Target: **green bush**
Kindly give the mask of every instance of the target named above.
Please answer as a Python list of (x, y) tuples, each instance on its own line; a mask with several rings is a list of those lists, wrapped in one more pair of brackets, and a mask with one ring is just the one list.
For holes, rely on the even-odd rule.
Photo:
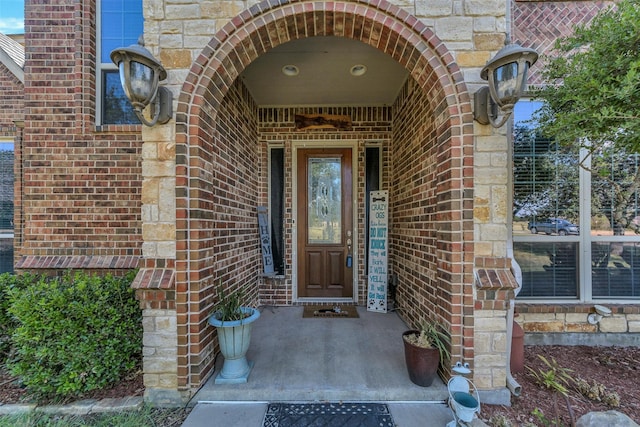
[(137, 367), (141, 358), (142, 340), (141, 312), (130, 285), (135, 275), (133, 271), (123, 278), (90, 276), (82, 272), (74, 274), (68, 273), (60, 279), (41, 279), (23, 289), (13, 288), (10, 292), (11, 304), (8, 311), (19, 322), (12, 335), (14, 353), (8, 364), (11, 374), (18, 376), (29, 392), (40, 398), (62, 398), (77, 397), (89, 391), (109, 386)]
[(12, 289), (23, 289), (30, 284), (37, 280), (37, 276), (29, 274), (20, 275), (16, 275), (8, 273), (0, 274), (0, 363), (5, 363), (11, 351), (11, 336), (17, 324), (14, 318), (10, 315), (9, 310), (11, 300), (9, 295)]

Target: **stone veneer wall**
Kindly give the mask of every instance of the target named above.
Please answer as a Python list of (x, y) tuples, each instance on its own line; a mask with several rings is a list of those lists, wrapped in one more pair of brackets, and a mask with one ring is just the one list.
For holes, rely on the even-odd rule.
[(588, 315), (595, 312), (594, 304), (531, 304), (520, 302), (516, 304), (517, 316), (515, 320), (521, 325), (526, 333), (586, 333), (590, 334), (601, 333), (640, 333), (640, 306), (636, 304), (619, 304), (601, 303), (612, 311), (612, 315), (601, 319), (599, 323), (592, 325), (587, 320)]
[(145, 398), (159, 406), (179, 406), (185, 402), (190, 393), (180, 392), (178, 384), (178, 340), (175, 286), (175, 272), (173, 268), (157, 269), (142, 269), (134, 281), (133, 285), (143, 313), (142, 325), (143, 329), (143, 373), (145, 388)]

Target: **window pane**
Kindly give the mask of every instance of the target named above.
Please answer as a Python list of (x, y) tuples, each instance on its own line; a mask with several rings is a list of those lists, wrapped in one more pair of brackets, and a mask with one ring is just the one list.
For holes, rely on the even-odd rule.
[(14, 251), (13, 246), (13, 238), (2, 238), (0, 241), (0, 273), (14, 273), (13, 264)]
[(637, 186), (640, 181), (639, 154), (628, 155), (620, 152), (619, 147), (614, 154), (613, 147), (607, 147), (592, 157), (592, 204), (591, 217), (592, 235), (635, 235), (640, 233), (640, 218)]
[(110, 124), (139, 124), (140, 122), (134, 112), (131, 104), (127, 98), (121, 85), (118, 71), (103, 72), (103, 83), (104, 90), (103, 103), (103, 123)]
[(578, 256), (578, 243), (542, 242), (514, 242), (514, 255), (522, 270), (523, 286), (517, 298), (538, 297), (578, 297)]
[(339, 244), (342, 240), (342, 183), (341, 158), (309, 158), (308, 163), (308, 179), (307, 198), (309, 202), (308, 215), (308, 242), (318, 244)]
[(14, 227), (13, 223), (14, 201), (14, 158), (13, 143), (0, 143), (0, 231), (13, 233)]
[(101, 0), (101, 63), (111, 63), (110, 53), (113, 49), (137, 43), (138, 38), (143, 32), (143, 25), (142, 4), (142, 0)]
[(594, 243), (592, 245), (592, 293), (594, 298), (615, 297), (619, 298), (640, 296), (640, 243), (636, 242)]
[(514, 183), (513, 234), (579, 235), (579, 176), (578, 151), (576, 147), (561, 147), (554, 141), (542, 138), (531, 118), (540, 103), (526, 102), (516, 104), (516, 110), (513, 139), (514, 143)]

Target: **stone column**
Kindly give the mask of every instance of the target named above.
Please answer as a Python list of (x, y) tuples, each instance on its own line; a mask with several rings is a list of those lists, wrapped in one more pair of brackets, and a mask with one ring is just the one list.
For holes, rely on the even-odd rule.
[(144, 141), (142, 151), (142, 206), (143, 264), (133, 285), (143, 311), (143, 369), (145, 388), (145, 400), (158, 406), (169, 407), (184, 405), (190, 396), (188, 390), (179, 391), (178, 376), (178, 346), (175, 267), (176, 252), (175, 123), (171, 120), (168, 124), (151, 127), (143, 127), (142, 134)]

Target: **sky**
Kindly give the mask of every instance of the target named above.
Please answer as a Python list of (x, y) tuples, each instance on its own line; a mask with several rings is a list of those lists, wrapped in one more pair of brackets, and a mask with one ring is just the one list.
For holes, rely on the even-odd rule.
[(0, 0), (0, 33), (9, 34), (24, 34), (24, 0)]

